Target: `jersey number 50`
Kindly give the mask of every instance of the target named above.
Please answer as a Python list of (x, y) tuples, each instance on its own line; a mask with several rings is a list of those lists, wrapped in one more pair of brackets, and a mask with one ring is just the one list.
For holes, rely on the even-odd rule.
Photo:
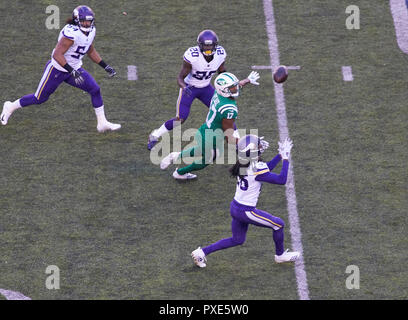
[(208, 73), (205, 71), (197, 71), (196, 73), (192, 75), (192, 76), (198, 80), (203, 80), (203, 79), (207, 80), (211, 78), (212, 76), (216, 71), (209, 71)]

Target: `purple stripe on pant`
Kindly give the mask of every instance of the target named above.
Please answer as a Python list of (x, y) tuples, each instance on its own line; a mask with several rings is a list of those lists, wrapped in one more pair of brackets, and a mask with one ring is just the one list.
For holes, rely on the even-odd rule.
[(79, 70), (84, 80), (83, 84), (79, 85), (76, 84), (73, 77), (67, 72), (63, 72), (58, 70), (50, 64), (49, 60), (44, 70), (44, 72), (36, 93), (23, 96), (20, 100), (21, 107), (24, 107), (35, 104), (41, 104), (47, 101), (52, 93), (57, 89), (62, 82), (66, 82), (70, 85), (85, 91), (91, 95), (91, 100), (94, 108), (102, 107), (103, 102), (99, 86), (91, 75), (84, 69), (80, 68)]
[(206, 255), (208, 255), (215, 251), (225, 249), (239, 245), (242, 245), (245, 241), (249, 223), (260, 227), (264, 227), (273, 229), (273, 238), (275, 245), (275, 251), (277, 255), (281, 255), (284, 250), (284, 222), (281, 218), (273, 216), (267, 212), (248, 206), (243, 205), (234, 200), (230, 204), (230, 212), (232, 219), (231, 225), (232, 237), (220, 240), (202, 249)]

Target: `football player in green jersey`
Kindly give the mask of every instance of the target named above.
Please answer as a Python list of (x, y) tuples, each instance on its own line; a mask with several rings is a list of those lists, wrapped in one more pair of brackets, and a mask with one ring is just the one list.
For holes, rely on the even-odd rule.
[(234, 123), (238, 114), (238, 110), (235, 98), (239, 96), (240, 88), (249, 83), (258, 85), (259, 73), (252, 71), (246, 79), (239, 81), (237, 77), (231, 73), (225, 72), (217, 76), (214, 82), (216, 91), (212, 98), (206, 121), (197, 131), (195, 136), (196, 146), (187, 149), (180, 152), (172, 152), (161, 161), (160, 166), (162, 170), (168, 168), (170, 164), (174, 163), (175, 161), (184, 157), (200, 157), (189, 165), (182, 168), (177, 168), (173, 173), (173, 178), (184, 180), (198, 177), (190, 172), (194, 171), (201, 170), (222, 156), (224, 151), (224, 136), (228, 143), (236, 145), (238, 138), (234, 137)]

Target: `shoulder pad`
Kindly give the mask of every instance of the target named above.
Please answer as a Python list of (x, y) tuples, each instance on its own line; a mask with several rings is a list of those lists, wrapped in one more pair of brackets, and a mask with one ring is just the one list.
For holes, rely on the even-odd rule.
[(71, 40), (74, 40), (76, 36), (76, 31), (80, 30), (75, 26), (73, 25), (66, 25), (62, 30), (62, 35)]
[(259, 162), (256, 163), (255, 166), (254, 166), (257, 171), (262, 170), (269, 169), (266, 163), (264, 162), (259, 161)]
[(254, 173), (255, 176), (262, 175), (266, 173), (270, 172), (269, 168), (266, 163), (262, 162), (258, 162), (254, 165), (253, 169)]
[(199, 57), (200, 51), (198, 47), (199, 46), (194, 46), (196, 47), (191, 47), (186, 50), (184, 54), (183, 59), (187, 62), (191, 64), (194, 61)]
[(218, 45), (216, 48), (216, 54), (222, 56), (226, 56), (227, 54), (224, 48), (223, 47)]

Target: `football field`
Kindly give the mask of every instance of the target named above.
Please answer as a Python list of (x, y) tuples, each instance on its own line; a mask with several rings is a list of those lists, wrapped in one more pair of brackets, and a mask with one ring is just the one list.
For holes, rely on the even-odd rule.
[[(12, 2), (0, 1), (0, 102), (13, 101), (36, 90), (62, 27), (76, 5), (86, 4), (95, 11), (96, 36), (94, 45), (105, 61), (116, 69), (118, 76), (111, 78), (86, 56), (83, 65), (100, 85), (108, 120), (123, 125), (120, 131), (99, 134), (96, 129), (96, 120), (89, 95), (63, 83), (46, 103), (17, 110), (6, 125), (0, 127), (0, 290), (18, 292), (32, 299), (237, 300), (300, 300), (299, 287), (307, 287), (307, 298), (314, 300), (408, 299), (407, 249), (408, 245), (408, 56), (398, 44), (395, 21), (408, 24), (405, 1), (272, 0), (277, 51), (271, 52), (271, 31), (264, 5), (272, 1), (181, 1), (177, 0), (113, 1), (16, 0)], [(236, 181), (228, 175), (229, 164), (216, 164), (196, 172), (198, 180), (183, 182), (172, 179), (173, 166), (164, 172), (152, 161), (146, 142), (150, 132), (175, 115), (179, 89), (176, 79), (181, 67), (185, 50), (196, 45), (197, 35), (204, 29), (214, 29), (227, 53), (226, 69), (243, 80), (255, 67), (260, 74), (259, 86), (246, 85), (238, 99), (238, 129), (256, 129), (271, 145), (262, 158), (269, 160), (275, 157), (282, 128), (278, 120), (277, 105), (284, 103), (288, 132), (294, 143), (291, 160), (299, 229), (295, 231), (290, 223), (293, 200), (282, 185), (264, 185), (257, 207), (283, 219), (285, 223), (285, 248), (292, 248), (292, 233), (301, 232), (304, 274), (300, 278), (295, 264), (275, 264), (272, 230), (250, 226), (245, 244), (211, 254), (204, 269), (195, 267), (189, 254), (195, 249), (231, 236), (229, 205), (234, 196)], [(293, 66), (279, 96), (268, 66), (278, 53), (281, 65)], [(195, 99), (188, 119), (182, 126), (182, 131), (201, 127), (209, 109)], [(46, 8), (51, 5), (59, 7), (60, 25), (58, 29), (48, 29)], [(57, 266), (60, 271), (59, 289), (47, 289), (47, 266)], [(351, 5), (359, 7), (359, 29), (348, 29), (346, 8)], [(136, 66), (137, 80), (128, 80), (128, 66)], [(391, 11), (390, 4), (403, 4), (402, 11)]]

